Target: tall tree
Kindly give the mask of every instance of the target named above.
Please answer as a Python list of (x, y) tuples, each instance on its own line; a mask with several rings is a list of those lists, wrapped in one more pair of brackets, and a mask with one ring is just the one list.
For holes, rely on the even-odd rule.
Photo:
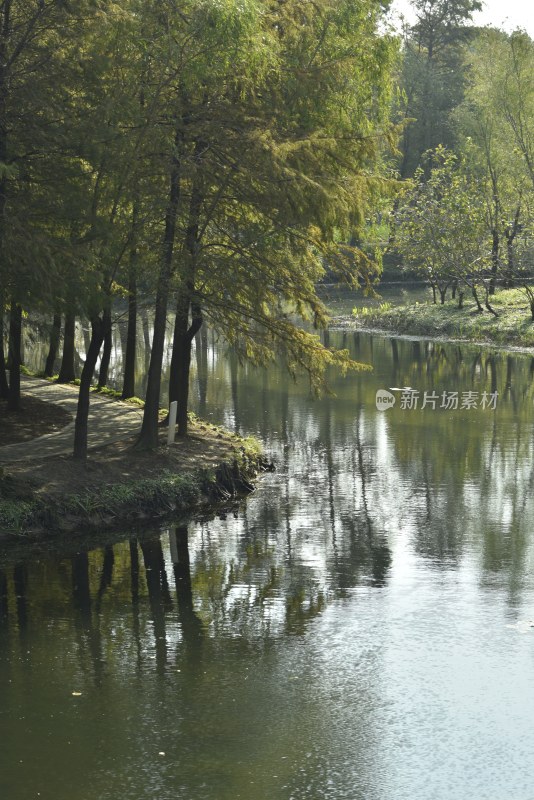
[(526, 34), (519, 32), (509, 35), (500, 31), (489, 29), (481, 32), (470, 49), (467, 63), (469, 86), (464, 103), (458, 109), (457, 117), (459, 129), (463, 135), (472, 161), (478, 163), (485, 191), (487, 225), (492, 241), (492, 292), (498, 275), (509, 284), (521, 271), (520, 260), (515, 253), (523, 247), (525, 234), (529, 231), (534, 195), (532, 165), (534, 133), (534, 95), (531, 77), (534, 66), (534, 45)]
[(479, 0), (413, 0), (412, 4), (417, 17), (415, 24), (405, 30), (401, 86), (404, 93), (403, 115), (407, 123), (404, 130), (400, 171), (402, 179), (411, 176), (420, 164), (423, 153), (441, 144), (450, 148), (456, 144), (455, 129), (451, 119), (451, 113), (462, 100), (465, 83), (463, 60), (464, 44), (472, 38), (475, 29), (469, 26), (473, 12), (483, 7)]
[[(180, 399), (180, 433), (187, 431), (187, 390), (192, 338), (205, 317), (248, 357), (260, 362), (273, 358), (281, 345), (291, 369), (306, 368), (316, 388), (328, 364), (350, 365), (347, 355), (324, 349), (318, 338), (293, 325), (292, 311), (324, 325), (326, 313), (314, 290), (327, 258), (355, 280), (359, 270), (332, 243), (364, 218), (366, 205), (388, 182), (374, 171), (380, 150), (393, 136), (387, 120), (389, 73), (394, 43), (376, 33), (381, 6), (371, 0), (363, 3), (322, 1), (313, 5), (297, 2), (269, 4), (267, 15), (258, 4), (192, 4), (193, 11), (174, 38), (183, 42), (182, 60), (189, 65), (176, 96), (180, 159), (178, 163), (180, 191), (174, 236), (175, 251), (170, 269), (178, 296), (172, 393)], [(149, 391), (140, 446), (157, 446), (157, 407)], [(155, 359), (156, 334), (152, 350), (157, 381), (161, 372), (161, 344)], [(169, 274), (164, 259), (161, 277)], [(154, 397), (160, 392), (154, 381)]]

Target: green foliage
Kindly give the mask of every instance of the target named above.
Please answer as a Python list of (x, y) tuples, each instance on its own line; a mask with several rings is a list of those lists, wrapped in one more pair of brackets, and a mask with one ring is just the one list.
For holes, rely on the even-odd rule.
[[(431, 284), (443, 289), (453, 281), (472, 285), (486, 274), (489, 258), (484, 219), (484, 202), (477, 179), (470, 169), (467, 160), (448, 151), (444, 148), (439, 148), (426, 154), (429, 166), (420, 168), (416, 173), (411, 190), (407, 192), (398, 214), (396, 246), (407, 264), (418, 269)], [(425, 171), (429, 171), (429, 179), (425, 179)]]
[(502, 346), (534, 347), (534, 325), (528, 314), (528, 309), (523, 292), (519, 290), (498, 290), (491, 302), (498, 312), (498, 316), (477, 313), (476, 304), (467, 300), (461, 310), (454, 300), (448, 300), (442, 305), (435, 305), (429, 302), (388, 308), (369, 308), (364, 315), (355, 314), (356, 324), (361, 322), (364, 326), (401, 334), (417, 335), (425, 337), (467, 340), (480, 343), (491, 343)]
[[(299, 319), (324, 328), (328, 315), (314, 288), (327, 267), (347, 283), (370, 290), (380, 271), (379, 258), (345, 241), (361, 239), (369, 218), (396, 186), (384, 164), (397, 134), (389, 119), (392, 93), (391, 72), (397, 56), (397, 40), (379, 30), (384, 6), (379, 0), (288, 0), (282, 4), (255, 0), (187, 0), (183, 3), (130, 0), (36, 4), (21, 0), (2, 41), (15, 62), (0, 91), (0, 181), (6, 201), (0, 209), (0, 295), (14, 298), (28, 313), (72, 310), (92, 320), (112, 306), (115, 297), (126, 297), (130, 275), (135, 274), (139, 291), (152, 304), (165, 264), (170, 292), (163, 300), (183, 304), (186, 316), (194, 307), (237, 348), (239, 356), (260, 364), (284, 356), (292, 373), (307, 370), (314, 391), (323, 386), (328, 368), (355, 369), (347, 354), (325, 349), (317, 336), (298, 327)], [(171, 176), (176, 197), (169, 208)]]
[(465, 71), (463, 67), (463, 58), (465, 47), (472, 37), (473, 29), (468, 27), (473, 12), (480, 9), (482, 4), (476, 0), (415, 0), (412, 4), (417, 16), (417, 22), (405, 32), (402, 67), (400, 78), (403, 101), (398, 108), (406, 123), (402, 147), (403, 153), (400, 162), (401, 178), (411, 177), (420, 165), (423, 153), (440, 145), (452, 148), (457, 144), (456, 131), (451, 116), (454, 110), (462, 100), (465, 86)]

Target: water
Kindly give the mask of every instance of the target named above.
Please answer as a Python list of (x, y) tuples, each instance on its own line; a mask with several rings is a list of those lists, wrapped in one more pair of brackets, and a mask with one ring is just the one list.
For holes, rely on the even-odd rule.
[[(256, 493), (225, 519), (170, 525), (162, 530), (130, 530), (106, 547), (85, 548), (79, 539), (53, 552), (42, 546), (24, 560), (16, 550), (4, 553), (0, 578), (0, 797), (12, 800), (40, 797), (52, 800), (265, 800), (497, 800), (532, 800), (534, 781), (532, 709), (534, 701), (533, 456), (533, 358), (463, 347), (330, 332), (330, 343), (348, 348), (356, 359), (373, 364), (374, 372), (330, 377), (337, 397), (311, 399), (306, 382), (294, 384), (278, 366), (266, 371), (240, 366), (223, 345), (208, 336), (195, 357), (192, 393), (196, 409), (229, 427), (261, 437), (278, 470), (264, 477)], [(374, 406), (376, 389), (405, 386), (428, 392), (499, 392), (496, 409), (402, 409), (398, 392), (395, 407), (383, 413)]]

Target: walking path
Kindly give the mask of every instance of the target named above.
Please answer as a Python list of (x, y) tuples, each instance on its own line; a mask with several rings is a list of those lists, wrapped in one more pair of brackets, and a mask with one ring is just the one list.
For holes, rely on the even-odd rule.
[[(74, 439), (74, 422), (78, 397), (78, 388), (74, 386), (52, 383), (46, 380), (21, 376), (21, 393), (60, 406), (72, 415), (72, 421), (59, 431), (25, 442), (0, 446), (0, 464), (67, 454), (72, 454)], [(107, 398), (95, 393), (91, 393), (88, 426), (88, 448), (93, 449), (136, 433), (140, 430), (143, 411), (138, 407)]]

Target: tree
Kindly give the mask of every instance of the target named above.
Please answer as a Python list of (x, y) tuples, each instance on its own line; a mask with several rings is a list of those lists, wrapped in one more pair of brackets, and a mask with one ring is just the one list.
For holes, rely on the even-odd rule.
[(332, 243), (364, 220), (366, 206), (389, 182), (374, 172), (380, 150), (393, 137), (387, 118), (392, 41), (376, 34), (380, 5), (371, 0), (363, 3), (322, 1), (313, 5), (296, 2), (269, 5), (267, 15), (259, 5), (193, 4), (173, 35), (183, 63), (189, 64), (174, 98), (174, 143), (171, 151), (168, 201), (147, 399), (139, 447), (154, 447), (157, 443), (157, 416), (164, 319), (171, 286), (177, 293), (174, 362), (171, 391), (179, 400), (180, 434), (187, 431), (187, 390), (192, 338), (205, 317), (246, 357), (261, 363), (273, 358), (281, 346), (291, 369), (306, 368), (316, 389), (328, 364), (350, 367), (348, 356), (324, 348), (317, 337), (295, 326), (291, 314), (311, 318), (319, 326), (325, 323), (325, 311), (313, 288), (328, 258), (356, 281), (357, 271)]
[(426, 163), (415, 173), (413, 187), (408, 191), (398, 212), (396, 245), (405, 262), (419, 270), (428, 280), (433, 289), (435, 303), (437, 289), (442, 305), (445, 301), (447, 289), (454, 284), (458, 288), (459, 304), (461, 308), (466, 287), (470, 287), (479, 311), (483, 311), (477, 292), (477, 286), (482, 285), (486, 288), (486, 307), (494, 314), (488, 300), (488, 267), (489, 255), (484, 213), (484, 198), (475, 175), (470, 170), (466, 158), (459, 157), (442, 147), (425, 154)]
[(463, 66), (464, 46), (471, 38), (475, 29), (468, 27), (474, 11), (479, 10), (483, 4), (477, 0), (413, 0), (412, 4), (417, 16), (417, 22), (405, 30), (401, 84), (404, 95), (403, 113), (406, 124), (403, 137), (400, 173), (402, 178), (411, 177), (419, 165), (423, 154), (441, 144), (453, 149), (456, 144), (455, 130), (451, 118), (452, 112), (462, 100), (465, 83), (465, 72)]
[(468, 68), (469, 86), (465, 99), (457, 114), (459, 128), (465, 137), (472, 161), (476, 163), (482, 177), (481, 185), (486, 199), (486, 220), (492, 243), (492, 277), (490, 290), (493, 294), (496, 279), (500, 276), (509, 287), (516, 277), (525, 277), (524, 265), (520, 266), (519, 251), (525, 253), (525, 236), (530, 227), (530, 213), (534, 192), (531, 167), (531, 140), (534, 133), (531, 122), (534, 109), (534, 96), (526, 70), (534, 68), (534, 54), (532, 43), (525, 34), (515, 33), (510, 36), (500, 31), (488, 29), (480, 33), (469, 52)]

